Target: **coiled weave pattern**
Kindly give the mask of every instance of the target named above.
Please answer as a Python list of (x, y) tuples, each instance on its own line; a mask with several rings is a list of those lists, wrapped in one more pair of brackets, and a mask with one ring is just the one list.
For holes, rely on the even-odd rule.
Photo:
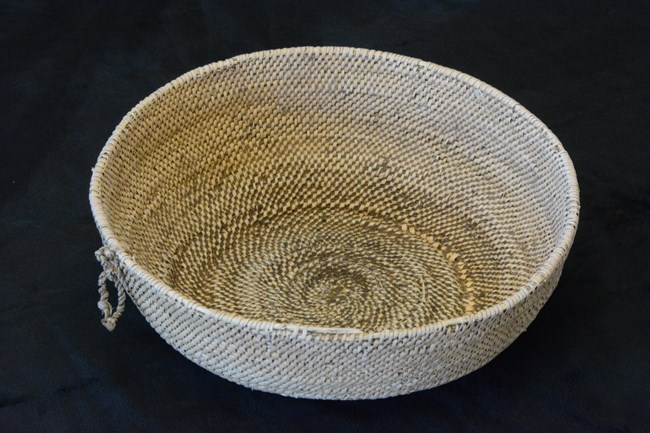
[[(408, 393), (442, 384), (479, 368), (508, 346), (531, 322), (555, 288), (577, 227), (579, 204), (577, 183), (570, 159), (555, 136), (539, 120), (509, 98), (480, 81), (450, 69), (398, 55), (360, 49), (308, 47), (253, 53), (199, 68), (166, 85), (139, 104), (120, 123), (100, 155), (91, 182), (91, 206), (104, 244), (101, 257), (111, 257), (111, 277), (131, 298), (159, 334), (188, 358), (220, 376), (252, 388), (299, 397), (334, 399), (378, 398)], [(109, 306), (104, 306), (105, 323), (114, 323)]]

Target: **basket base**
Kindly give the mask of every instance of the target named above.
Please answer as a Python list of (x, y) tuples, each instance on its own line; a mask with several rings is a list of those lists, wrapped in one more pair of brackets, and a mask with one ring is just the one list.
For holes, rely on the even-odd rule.
[[(205, 299), (213, 307), (268, 321), (332, 328), (350, 328), (366, 332), (414, 327), (473, 312), (480, 301), (475, 298), (472, 278), (462, 254), (432, 235), (419, 232), (415, 227), (364, 213), (338, 209), (312, 209), (292, 211), (257, 221), (237, 233), (221, 251), (213, 267), (207, 269)], [(483, 245), (486, 252), (493, 248), (489, 245)]]

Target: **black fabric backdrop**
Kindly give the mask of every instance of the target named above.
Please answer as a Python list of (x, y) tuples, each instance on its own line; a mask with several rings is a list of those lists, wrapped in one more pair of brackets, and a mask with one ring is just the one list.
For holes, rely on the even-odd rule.
[[(311, 3), (298, 1), (150, 2), (49, 2), (26, 0), (0, 4), (0, 432), (155, 432), (159, 431), (354, 432), (500, 432), (650, 432), (650, 149), (648, 124), (650, 119), (650, 16), (648, 3), (636, 5), (620, 2), (562, 2), (400, 1)], [(98, 320), (96, 280), (100, 270), (92, 252), (101, 244), (86, 199), (91, 169), (102, 146), (121, 117), (141, 99), (170, 80), (195, 67), (245, 52), (297, 45), (344, 45), (379, 49), (417, 57), (467, 72), (508, 93), (544, 121), (560, 138), (573, 159), (579, 177), (583, 207), (577, 238), (556, 292), (527, 332), (490, 364), (469, 376), (432, 390), (380, 401), (340, 402), (297, 400), (250, 390), (216, 377), (191, 363), (165, 344), (130, 303), (114, 334), (106, 331)]]

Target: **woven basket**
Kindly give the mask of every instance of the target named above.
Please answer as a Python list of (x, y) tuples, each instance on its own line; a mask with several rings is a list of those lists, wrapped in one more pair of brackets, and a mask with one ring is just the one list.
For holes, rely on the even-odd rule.
[[(104, 268), (99, 280), (104, 326), (113, 330), (128, 294), (156, 331), (187, 358), (220, 376), (251, 388), (292, 396), (325, 399), (366, 399), (399, 395), (440, 385), (481, 367), (508, 346), (528, 326), (555, 288), (577, 227), (579, 207), (578, 187), (572, 163), (556, 137), (536, 118), (506, 95), (467, 75), (416, 59), (364, 49), (308, 47), (261, 52), (237, 57), (191, 71), (147, 97), (123, 119), (100, 154), (91, 182), (90, 197), (93, 214), (105, 245), (96, 253)], [(118, 292), (118, 308), (111, 308), (105, 280), (113, 280)]]

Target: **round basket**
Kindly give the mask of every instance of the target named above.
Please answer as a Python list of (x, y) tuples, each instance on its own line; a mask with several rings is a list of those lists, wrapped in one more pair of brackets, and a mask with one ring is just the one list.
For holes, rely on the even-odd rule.
[[(102, 265), (99, 305), (106, 328), (113, 329), (128, 294), (155, 330), (171, 345), (195, 363), (224, 378), (252, 388), (297, 397), (329, 399), (365, 399), (399, 395), (440, 385), (481, 367), (508, 346), (528, 326), (555, 288), (577, 227), (579, 207), (578, 187), (572, 163), (556, 137), (536, 118), (506, 95), (465, 74), (416, 59), (364, 49), (307, 47), (268, 51), (240, 56), (193, 70), (153, 93), (125, 116), (100, 154), (91, 182), (89, 201), (104, 245), (96, 254)], [(113, 310), (106, 287), (106, 279), (115, 282), (119, 305)]]

